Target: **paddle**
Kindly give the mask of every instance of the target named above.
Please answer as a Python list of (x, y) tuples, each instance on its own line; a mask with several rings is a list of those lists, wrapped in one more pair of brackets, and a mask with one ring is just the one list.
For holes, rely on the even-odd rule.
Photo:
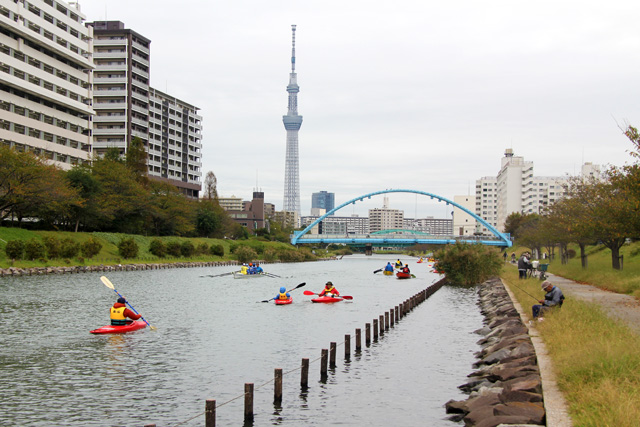
[(199, 277), (220, 277), (234, 274), (236, 272), (229, 272), (227, 273), (220, 274), (214, 275), (203, 275)]
[[(293, 288), (290, 290), (289, 290), (285, 292), (290, 292), (298, 288), (302, 287), (306, 285), (306, 282), (302, 282), (304, 283), (301, 283), (294, 288)], [(264, 300), (259, 302), (265, 303), (276, 299), (278, 297), (275, 297), (268, 300)]]
[(375, 274), (381, 271), (383, 271), (383, 268), (373, 271), (373, 274)]
[[(305, 295), (320, 295), (317, 293), (315, 293), (311, 291), (307, 290), (306, 290), (302, 293)], [(339, 295), (341, 296), (337, 296), (337, 298), (348, 299), (346, 300), (351, 300), (354, 298), (351, 296), (347, 296)]]
[(269, 273), (264, 272), (262, 273), (270, 277), (275, 278), (280, 278), (282, 277), (271, 273)]
[[(114, 286), (109, 279), (104, 276), (100, 276), (102, 277), (100, 278), (104, 285), (113, 290), (119, 295), (117, 296), (124, 298), (115, 288)], [(149, 326), (150, 330), (156, 330), (157, 328), (149, 324), (149, 322), (144, 319), (145, 318), (141, 316), (140, 318)], [(126, 299), (126, 304), (137, 314), (139, 314), (131, 304)]]

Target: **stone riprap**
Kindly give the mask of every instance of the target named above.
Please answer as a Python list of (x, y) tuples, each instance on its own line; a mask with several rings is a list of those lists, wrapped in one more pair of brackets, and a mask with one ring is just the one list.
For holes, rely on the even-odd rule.
[(470, 381), (458, 387), (469, 394), (469, 399), (458, 401), (451, 400), (444, 405), (452, 421), (464, 420), (465, 426), (484, 427), (494, 427), (500, 425), (545, 425), (545, 412), (543, 403), (542, 384), (535, 351), (526, 327), (521, 319), (500, 279), (496, 278), (483, 283), (479, 288), (479, 302), (486, 326), (474, 332), (484, 337), (478, 343), (482, 349), (475, 354), (478, 360), (473, 366), (476, 370), (468, 376)]
[(230, 266), (234, 266), (240, 264), (236, 261), (226, 261), (224, 262), (188, 262), (166, 263), (134, 264), (101, 265), (85, 266), (51, 267), (40, 267), (20, 268), (12, 267), (5, 269), (0, 269), (0, 276), (24, 276), (35, 275), (58, 274), (68, 274), (98, 272), (121, 271), (152, 270), (157, 269), (182, 268), (203, 267)]

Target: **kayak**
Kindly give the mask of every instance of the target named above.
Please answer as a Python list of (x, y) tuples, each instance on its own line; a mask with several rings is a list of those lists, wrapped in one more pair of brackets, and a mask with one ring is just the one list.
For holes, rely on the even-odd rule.
[(322, 296), (322, 297), (315, 298), (311, 300), (312, 302), (317, 303), (331, 303), (338, 302), (343, 300), (343, 298), (335, 297)]
[(235, 272), (233, 273), (234, 279), (249, 279), (258, 278), (266, 276), (265, 272), (261, 273), (249, 274), (244, 274), (239, 272)]
[(125, 333), (145, 328), (147, 326), (146, 322), (139, 320), (131, 322), (125, 325), (106, 325), (97, 329), (89, 331), (94, 334)]
[(396, 275), (398, 279), (409, 279), (411, 278), (411, 274), (410, 273), (398, 272), (397, 271)]
[(278, 305), (284, 305), (291, 304), (293, 301), (291, 297), (285, 300), (275, 299), (275, 304)]
[(385, 271), (387, 270), (383, 271), (383, 274), (386, 275), (392, 275), (394, 274), (393, 271)]

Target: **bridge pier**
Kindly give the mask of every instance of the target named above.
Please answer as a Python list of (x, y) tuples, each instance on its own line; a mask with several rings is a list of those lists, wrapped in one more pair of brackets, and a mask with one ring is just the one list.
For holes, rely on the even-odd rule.
[(368, 244), (366, 245), (365, 246), (365, 255), (367, 256), (371, 256), (373, 252), (372, 249), (372, 245)]

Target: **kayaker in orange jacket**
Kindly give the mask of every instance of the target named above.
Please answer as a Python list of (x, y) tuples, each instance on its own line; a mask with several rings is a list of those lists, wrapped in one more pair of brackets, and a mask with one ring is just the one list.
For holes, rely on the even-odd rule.
[(137, 320), (141, 318), (141, 315), (135, 313), (131, 310), (126, 307), (126, 298), (120, 297), (114, 305), (110, 309), (110, 313), (111, 325), (124, 325), (128, 323), (127, 318), (134, 320)]
[(336, 288), (333, 285), (331, 281), (327, 282), (324, 289), (317, 295), (322, 296), (340, 296), (340, 294)]

